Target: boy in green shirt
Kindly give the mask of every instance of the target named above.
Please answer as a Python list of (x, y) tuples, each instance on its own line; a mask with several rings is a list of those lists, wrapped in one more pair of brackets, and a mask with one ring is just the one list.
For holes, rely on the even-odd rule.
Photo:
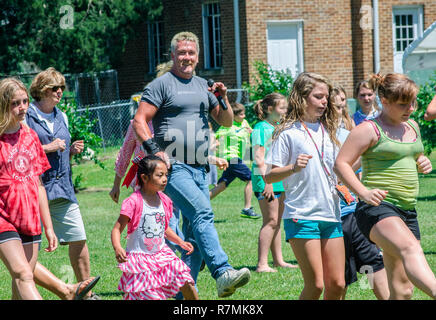
[(220, 158), (224, 158), (229, 162), (229, 166), (223, 173), (221, 177), (218, 181), (218, 185), (210, 191), (210, 198), (212, 199), (227, 188), (227, 187), (236, 177), (247, 183), (244, 189), (244, 195), (245, 205), (241, 212), (241, 217), (257, 219), (261, 216), (255, 213), (251, 204), (252, 192), (251, 171), (243, 162), (246, 150), (250, 142), (250, 136), (252, 129), (245, 119), (245, 107), (241, 104), (235, 103), (231, 105), (235, 117), (231, 128), (221, 127), (216, 133), (216, 138), (219, 142), (217, 153)]

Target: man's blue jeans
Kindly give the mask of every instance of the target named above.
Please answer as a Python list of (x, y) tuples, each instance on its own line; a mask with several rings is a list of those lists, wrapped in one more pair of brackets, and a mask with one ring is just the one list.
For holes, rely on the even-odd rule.
[(227, 269), (232, 268), (228, 261), (228, 257), (220, 245), (218, 235), (214, 225), (214, 216), (210, 202), (208, 179), (206, 171), (204, 167), (194, 167), (178, 162), (172, 164), (172, 169), (165, 192), (177, 206), (181, 211), (184, 219), (183, 230), (185, 241), (191, 242), (194, 247), (194, 252), (190, 255), (182, 254), (182, 259), (190, 268), (192, 277), (196, 281), (203, 258), (210, 271), (213, 278), (216, 279)]
[[(173, 211), (172, 216), (169, 221), (168, 226), (169, 227), (183, 240), (184, 240), (184, 236), (182, 230), (181, 231), (179, 226), (180, 216), (180, 211), (179, 209), (173, 201)], [(183, 253), (183, 249), (178, 245), (177, 245), (173, 242), (167, 239), (165, 239), (166, 244), (176, 253), (176, 251)]]

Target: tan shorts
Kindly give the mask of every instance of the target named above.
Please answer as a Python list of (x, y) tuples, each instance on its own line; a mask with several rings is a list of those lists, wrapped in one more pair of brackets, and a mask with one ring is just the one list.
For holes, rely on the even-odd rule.
[(84, 226), (82, 218), (78, 204), (62, 198), (49, 201), (49, 207), (54, 231), (57, 237), (60, 244), (67, 244), (68, 242), (72, 242), (86, 240), (86, 235)]

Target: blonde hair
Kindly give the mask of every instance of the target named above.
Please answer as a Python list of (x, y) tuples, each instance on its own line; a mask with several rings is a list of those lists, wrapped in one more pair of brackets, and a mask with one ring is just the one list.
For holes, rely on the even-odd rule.
[(279, 103), (282, 100), (286, 100), (286, 97), (279, 93), (271, 93), (267, 95), (261, 100), (258, 100), (254, 106), (254, 111), (259, 120), (264, 120), (268, 117), (269, 111), (269, 107), (276, 107)]
[(394, 103), (398, 102), (405, 103), (410, 103), (414, 101), (419, 91), (417, 84), (412, 80), (403, 74), (395, 73), (389, 73), (385, 75), (377, 74), (372, 74), (368, 82), (370, 87), (376, 92), (380, 98), (384, 98), (390, 103)]
[[(345, 94), (345, 99), (347, 99), (347, 95), (345, 89), (339, 84), (337, 84), (333, 86), (331, 90), (329, 99), (332, 106), (337, 107), (335, 101), (336, 96), (339, 96), (341, 92)], [(344, 123), (346, 129), (351, 131), (353, 127), (353, 123), (349, 113), (349, 109), (348, 107), (347, 100), (344, 101), (346, 101), (345, 106), (342, 110), (342, 119)]]
[(196, 43), (197, 51), (198, 55), (200, 53), (200, 49), (198, 37), (193, 33), (192, 32), (182, 31), (184, 32), (180, 32), (173, 36), (172, 40), (171, 41), (171, 52), (174, 53), (175, 53), (176, 48), (179, 41), (189, 41), (194, 42)]
[(56, 86), (65, 86), (65, 77), (58, 71), (54, 67), (50, 67), (45, 70), (39, 73), (33, 80), (30, 87), (30, 94), (36, 101), (40, 101), (43, 97), (45, 91), (52, 88)]
[[(165, 74), (171, 70), (174, 64), (173, 60), (171, 60), (160, 64), (156, 66), (156, 78), (157, 78)], [(196, 75), (195, 69), (192, 74), (195, 75)]]
[[(374, 91), (374, 95), (376, 93), (374, 89), (372, 88), (367, 80), (362, 80), (364, 81), (360, 81), (356, 86), (354, 92), (354, 97), (357, 101), (361, 87)], [(380, 108), (376, 102), (376, 99), (374, 99), (372, 105), (377, 111), (380, 111)]]
[(25, 92), (28, 97), (27, 89), (24, 84), (19, 80), (15, 78), (6, 78), (0, 81), (0, 137), (12, 122), (13, 120), (12, 115), (10, 111), (10, 107), (14, 96), (17, 91), (21, 90)]
[(173, 60), (171, 60), (160, 64), (156, 66), (156, 76), (157, 78), (163, 75), (169, 71), (170, 71), (173, 66)]
[[(321, 83), (326, 84), (330, 93), (332, 87), (330, 81), (323, 76), (315, 73), (301, 72), (295, 80), (288, 99), (288, 110), (286, 115), (282, 119), (273, 134), (273, 139), (276, 140), (280, 133), (286, 129), (291, 127), (296, 121), (303, 122), (303, 118), (306, 113), (307, 105), (307, 98), (317, 84)], [(328, 98), (328, 103), (327, 108), (321, 117), (320, 121), (326, 129), (332, 142), (339, 146), (341, 145), (336, 136), (336, 132), (338, 127), (338, 116)]]

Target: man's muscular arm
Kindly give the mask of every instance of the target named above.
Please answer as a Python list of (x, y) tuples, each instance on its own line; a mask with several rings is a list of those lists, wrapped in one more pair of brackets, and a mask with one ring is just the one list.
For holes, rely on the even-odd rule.
[(134, 117), (133, 122), (133, 128), (138, 139), (141, 143), (145, 151), (149, 154), (154, 154), (162, 158), (166, 163), (168, 167), (170, 166), (169, 159), (165, 152), (161, 150), (157, 144), (152, 140), (152, 134), (148, 126), (148, 122), (152, 120), (156, 113), (158, 109), (153, 105), (142, 100), (139, 104), (138, 109)]

